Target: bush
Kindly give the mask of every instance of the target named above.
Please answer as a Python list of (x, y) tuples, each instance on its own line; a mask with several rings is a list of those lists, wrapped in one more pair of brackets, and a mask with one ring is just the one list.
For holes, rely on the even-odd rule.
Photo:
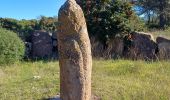
[(97, 38), (101, 43), (106, 44), (107, 41), (108, 43), (108, 40), (112, 40), (117, 37), (123, 38), (133, 31), (142, 30), (143, 27), (142, 22), (138, 17), (134, 11), (133, 12), (132, 6), (130, 3), (126, 2), (122, 2), (119, 0), (92, 0), (87, 6), (87, 2), (83, 1), (79, 3), (83, 10), (86, 18), (88, 29), (90, 36), (93, 36)]
[(14, 61), (18, 61), (21, 60), (24, 55), (25, 49), (24, 43), (22, 41), (17, 35), (16, 33), (0, 28), (0, 64), (10, 64), (16, 62)]

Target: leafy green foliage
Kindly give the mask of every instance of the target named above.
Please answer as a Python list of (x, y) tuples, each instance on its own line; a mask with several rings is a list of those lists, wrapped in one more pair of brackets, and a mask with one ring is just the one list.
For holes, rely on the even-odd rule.
[(45, 30), (49, 32), (55, 32), (57, 30), (56, 26), (57, 22), (57, 18), (53, 17), (49, 17), (42, 16), (41, 15), (39, 19), (29, 20), (17, 20), (9, 18), (0, 18), (0, 27), (4, 28), (8, 30), (10, 30), (18, 34), (18, 36), (22, 38), (22, 39), (26, 41), (30, 41), (30, 37), (31, 33), (35, 30)]
[(54, 17), (50, 17), (40, 16), (40, 20), (38, 22), (38, 29), (41, 30), (45, 30), (49, 32), (55, 32), (57, 29), (56, 24), (57, 26), (58, 19)]
[[(89, 33), (90, 33), (90, 36), (94, 36), (98, 38), (97, 39), (103, 43), (106, 43), (108, 40), (113, 39), (118, 36), (122, 38), (132, 31), (138, 30), (143, 28), (143, 24), (142, 26), (140, 19), (137, 17), (132, 9), (132, 5), (131, 4), (126, 2), (122, 2), (118, 0), (93, 0), (88, 3), (86, 2), (79, 2), (80, 6), (82, 7), (85, 14), (86, 19)], [(136, 24), (139, 23), (138, 25), (141, 28), (136, 27)]]
[(21, 21), (9, 18), (0, 18), (0, 23), (2, 28), (4, 28), (8, 30), (10, 30), (18, 34), (18, 36), (22, 38), (24, 40), (25, 40), (29, 39), (30, 33), (35, 29), (37, 24), (36, 25), (37, 21), (35, 20), (21, 20)]
[(0, 28), (0, 64), (7, 64), (14, 63), (14, 62), (19, 60), (23, 58), (22, 57), (24, 56), (24, 53), (25, 49), (24, 44), (21, 40), (17, 35), (16, 33)]
[(169, 22), (170, 24), (170, 0), (137, 0), (137, 3), (136, 3), (139, 9), (139, 14), (144, 15), (145, 15), (146, 19), (145, 17), (146, 20), (147, 18), (148, 24), (154, 24), (152, 23), (159, 25), (159, 28), (163, 28), (164, 29), (166, 25), (170, 25)]

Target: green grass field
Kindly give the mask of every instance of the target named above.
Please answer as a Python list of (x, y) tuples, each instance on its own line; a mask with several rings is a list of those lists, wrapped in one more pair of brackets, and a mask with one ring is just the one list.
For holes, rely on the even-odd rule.
[[(92, 92), (103, 100), (170, 100), (170, 61), (150, 62), (140, 61), (118, 60), (106, 60), (108, 61), (100, 60), (93, 60), (92, 87)], [(59, 92), (59, 69), (58, 62), (52, 62), (54, 61), (48, 62), (39, 61), (37, 62), (19, 62), (15, 64), (8, 66), (0, 66), (0, 100), (39, 100), (47, 98), (56, 96)]]

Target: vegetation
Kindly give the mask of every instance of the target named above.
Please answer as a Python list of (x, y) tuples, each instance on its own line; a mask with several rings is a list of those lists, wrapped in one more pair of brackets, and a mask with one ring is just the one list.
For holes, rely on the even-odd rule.
[(146, 15), (144, 16), (146, 17), (148, 22), (146, 23), (148, 24), (152, 24), (159, 25), (159, 27), (164, 29), (166, 25), (170, 25), (169, 20), (170, 22), (170, 0), (137, 0), (137, 7), (139, 11), (139, 15), (140, 14)]
[[(57, 18), (55, 17), (48, 17), (42, 16), (38, 19), (28, 20), (19, 20), (8, 18), (0, 18), (0, 99), (5, 100), (22, 100), (20, 99), (29, 100), (44, 99), (54, 97), (59, 94), (59, 82), (60, 84), (59, 75), (59, 65), (57, 61), (41, 61), (33, 62), (27, 61), (17, 62), (22, 59), (24, 54), (24, 44), (22, 40), (26, 41), (30, 41), (30, 37), (31, 33), (35, 30), (45, 30), (49, 32), (56, 32)], [(91, 37), (94, 37), (103, 44), (106, 45), (108, 41), (117, 37), (128, 39), (128, 35), (133, 31), (141, 31), (145, 30), (145, 27), (152, 28), (156, 28), (157, 31), (152, 31), (153, 35), (156, 37), (160, 35), (170, 39), (170, 29), (165, 27), (170, 27), (170, 16), (169, 12), (170, 8), (169, 0), (131, 0), (133, 1), (137, 1), (136, 3), (130, 2), (120, 2), (123, 1), (130, 1), (128, 0), (77, 0), (80, 5), (83, 9), (87, 23), (89, 33)], [(129, 100), (170, 100), (170, 85), (170, 61), (160, 61), (150, 62), (140, 61), (118, 60), (94, 60), (93, 63), (92, 84), (92, 88), (93, 94), (99, 97), (103, 100), (120, 100), (124, 99)], [(144, 16), (144, 20), (142, 20), (140, 16)], [(161, 28), (167, 30), (157, 30)], [(145, 31), (151, 31), (150, 29)]]
[(133, 31), (142, 30), (144, 27), (141, 20), (136, 15), (132, 9), (132, 5), (131, 4), (126, 2), (122, 2), (118, 0), (96, 0), (85, 2), (87, 1), (76, 0), (82, 2), (78, 2), (83, 9), (86, 18), (88, 29), (90, 36), (94, 36), (95, 37), (101, 42), (104, 44), (106, 44), (106, 42), (115, 38), (116, 37), (124, 38), (126, 36), (131, 32)]
[(8, 64), (13, 63), (21, 59), (22, 59), (23, 55), (24, 57), (25, 48), (24, 44), (20, 38), (18, 37), (16, 33), (0, 28), (0, 64)]
[[(99, 61), (94, 60), (93, 64), (92, 83), (92, 88), (93, 94), (97, 96), (102, 98), (102, 100), (122, 100), (120, 99), (133, 100), (135, 99), (140, 100), (168, 100), (169, 98), (170, 86), (169, 88), (170, 80), (170, 62), (168, 61), (149, 62), (139, 61), (117, 60), (107, 60), (109, 61), (97, 60)], [(49, 62), (40, 61), (36, 62), (21, 62), (6, 66), (0, 66), (0, 98), (3, 100), (18, 100), (23, 99), (27, 100), (34, 99), (34, 100), (43, 99), (47, 98), (54, 97), (59, 93), (59, 67), (58, 62)]]
[(19, 20), (8, 18), (0, 18), (0, 27), (4, 28), (8, 30), (10, 30), (17, 33), (19, 37), (20, 37), (25, 41), (30, 41), (30, 37), (32, 32), (35, 30), (45, 30), (49, 32), (54, 32), (58, 29), (56, 29), (57, 22), (57, 18), (53, 17), (49, 17), (41, 16), (40, 17), (39, 19), (29, 20)]
[(156, 40), (156, 37), (161, 36), (162, 37), (166, 37), (164, 38), (170, 39), (170, 28), (169, 28), (165, 30), (152, 30), (151, 32), (153, 35)]

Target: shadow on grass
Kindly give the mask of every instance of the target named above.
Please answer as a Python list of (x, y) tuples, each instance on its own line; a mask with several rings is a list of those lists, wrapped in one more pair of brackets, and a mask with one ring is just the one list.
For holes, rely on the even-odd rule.
[(44, 98), (40, 100), (62, 100), (58, 97), (53, 97), (55, 98)]

